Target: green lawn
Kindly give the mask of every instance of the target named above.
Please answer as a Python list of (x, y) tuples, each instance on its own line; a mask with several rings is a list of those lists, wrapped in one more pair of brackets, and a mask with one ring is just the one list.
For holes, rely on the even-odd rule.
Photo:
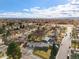
[(71, 59), (79, 59), (79, 54), (73, 54), (71, 57)]

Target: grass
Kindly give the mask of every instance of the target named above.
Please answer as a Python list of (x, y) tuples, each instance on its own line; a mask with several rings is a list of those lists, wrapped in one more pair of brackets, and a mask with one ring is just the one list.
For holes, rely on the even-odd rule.
[(46, 50), (48, 51), (39, 50), (35, 50), (33, 53), (33, 54), (38, 56), (44, 59), (49, 59), (50, 55), (51, 49)]

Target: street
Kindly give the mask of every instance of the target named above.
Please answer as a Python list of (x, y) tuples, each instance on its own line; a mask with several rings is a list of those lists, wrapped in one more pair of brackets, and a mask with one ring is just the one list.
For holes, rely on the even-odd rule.
[(67, 28), (66, 37), (65, 35), (61, 43), (58, 53), (56, 57), (56, 59), (67, 59), (68, 54), (70, 54), (69, 50), (70, 52), (69, 48), (71, 45), (71, 38), (70, 34), (72, 31), (72, 27), (68, 26)]

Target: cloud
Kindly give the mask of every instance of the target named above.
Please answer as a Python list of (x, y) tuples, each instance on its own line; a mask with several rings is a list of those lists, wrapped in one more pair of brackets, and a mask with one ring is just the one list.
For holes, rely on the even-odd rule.
[(28, 12), (30, 10), (26, 9), (24, 9), (22, 10)]
[(0, 13), (0, 17), (11, 17), (24, 18), (29, 18), (27, 17), (32, 18), (39, 18), (37, 17), (42, 18), (51, 18), (64, 17), (79, 17), (79, 1), (77, 0), (67, 0), (70, 2), (68, 3), (63, 5), (59, 5), (57, 6), (51, 7), (44, 9), (43, 9), (40, 7), (35, 7), (28, 9), (24, 9), (23, 12), (5, 12), (7, 13), (3, 12), (5, 13)]

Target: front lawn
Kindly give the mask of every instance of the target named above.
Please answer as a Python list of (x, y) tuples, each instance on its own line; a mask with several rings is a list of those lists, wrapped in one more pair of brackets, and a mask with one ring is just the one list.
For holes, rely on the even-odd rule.
[(44, 59), (49, 59), (51, 51), (51, 49), (45, 49), (47, 50), (43, 49), (36, 49), (38, 50), (35, 49), (33, 53), (33, 54), (38, 56)]

